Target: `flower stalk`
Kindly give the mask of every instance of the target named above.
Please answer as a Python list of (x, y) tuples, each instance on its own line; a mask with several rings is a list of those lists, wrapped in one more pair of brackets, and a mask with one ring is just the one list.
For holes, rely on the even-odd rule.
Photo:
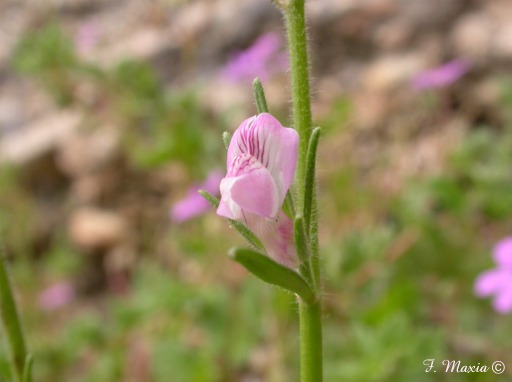
[[(303, 277), (310, 280), (316, 294), (316, 300), (311, 305), (299, 299), (301, 382), (321, 382), (323, 377), (322, 326), (320, 271), (317, 232), (318, 225), (316, 211), (315, 171), (316, 151), (320, 130), (312, 131), (312, 119), (310, 95), (309, 68), (305, 12), (305, 0), (289, 0), (283, 10), (287, 31), (290, 62), (293, 116), (294, 128), (298, 131), (299, 137), (298, 158), (296, 178), (298, 206), (303, 215), (304, 222), (296, 225), (295, 229), (302, 226), (305, 231), (306, 240), (296, 240), (296, 246), (306, 245), (311, 257), (309, 262), (302, 264), (299, 270)], [(297, 253), (304, 253), (306, 248), (298, 249)]]

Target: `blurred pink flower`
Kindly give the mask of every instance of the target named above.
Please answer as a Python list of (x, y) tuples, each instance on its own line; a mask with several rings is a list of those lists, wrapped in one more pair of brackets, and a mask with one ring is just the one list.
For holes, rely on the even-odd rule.
[(96, 24), (90, 21), (91, 22), (86, 22), (79, 26), (79, 28), (75, 36), (75, 46), (77, 53), (85, 55), (91, 52), (95, 48), (98, 43), (100, 36), (100, 34)]
[(38, 304), (43, 310), (50, 311), (55, 310), (67, 304), (72, 301), (75, 296), (75, 291), (71, 283), (67, 282), (59, 282), (47, 288), (40, 293), (38, 299)]
[(178, 223), (182, 223), (195, 217), (206, 213), (210, 207), (209, 203), (198, 193), (198, 190), (204, 190), (216, 196), (219, 196), (219, 187), (222, 177), (222, 173), (217, 170), (213, 170), (209, 175), (205, 181), (201, 184), (192, 186), (189, 190), (186, 197), (173, 205), (170, 212), (170, 216), (172, 220)]
[(477, 279), (475, 283), (475, 295), (483, 297), (494, 295), (493, 306), (495, 310), (501, 313), (507, 313), (512, 311), (512, 236), (501, 241), (494, 247), (493, 254), (493, 258), (497, 264), (497, 268), (482, 273)]
[(295, 251), (292, 240), (293, 234), (292, 222), (281, 210), (285, 198), (294, 176), (297, 161), (299, 136), (294, 129), (284, 127), (271, 114), (263, 113), (245, 120), (235, 132), (230, 143), (227, 155), (227, 175), (220, 183), (221, 200), (216, 214), (228, 218), (243, 221), (252, 229), (262, 242), (270, 257), (279, 262), (288, 266), (293, 266), (295, 258)]
[(267, 79), (273, 74), (287, 70), (288, 66), (288, 58), (286, 54), (281, 51), (282, 43), (279, 35), (273, 32), (269, 32), (259, 37), (249, 48), (234, 55), (229, 61), (223, 71), (225, 77), (233, 81), (239, 81), (252, 80), (256, 77), (263, 79)]
[(462, 59), (456, 59), (435, 68), (418, 73), (412, 78), (410, 83), (412, 88), (419, 91), (445, 87), (451, 85), (465, 75), (469, 71), (470, 67), (469, 63)]

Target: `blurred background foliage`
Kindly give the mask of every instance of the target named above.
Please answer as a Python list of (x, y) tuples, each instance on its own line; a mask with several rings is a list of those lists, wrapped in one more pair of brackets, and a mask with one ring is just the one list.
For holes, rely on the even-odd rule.
[[(21, 28), (0, 76), (4, 99), (20, 97), (22, 107), (2, 119), (1, 146), (6, 153), (36, 147), (21, 160), (6, 155), (0, 158), (0, 233), (7, 252), (29, 344), (35, 356), (34, 381), (170, 381), (181, 382), (250, 381), (296, 381), (298, 367), (296, 306), (292, 296), (258, 282), (226, 258), (227, 249), (240, 241), (212, 211), (180, 224), (169, 219), (169, 208), (213, 170), (223, 168), (225, 151), (220, 137), (223, 130), (233, 131), (244, 118), (255, 113), (249, 80), (232, 83), (218, 69), (267, 30), (281, 31), (279, 16), (270, 4), (256, 7), (244, 35), (235, 22), (231, 32), (215, 23), (171, 47), (146, 37), (151, 31), (170, 39), (166, 27), (175, 21), (185, 34), (187, 22), (215, 19), (205, 1), (159, 2), (115, 6), (115, 12), (99, 1), (73, 6), (65, 2), (48, 10), (25, 7), (32, 21)], [(425, 16), (431, 24), (403, 16), (408, 5), (390, 0), (342, 7), (335, 1), (317, 1), (334, 12), (329, 24), (318, 26), (326, 15), (312, 9), (312, 41), (316, 123), (323, 128), (318, 168), (325, 305), (325, 381), (503, 381), (512, 376), (511, 316), (495, 314), (489, 302), (475, 298), (472, 287), (478, 274), (492, 266), (491, 249), (496, 241), (512, 233), (512, 77), (504, 68), (512, 57), (473, 57), (471, 72), (453, 85), (414, 92), (407, 81), (395, 83), (395, 70), (408, 72), (408, 61), (395, 60), (388, 71), (375, 73), (380, 57), (387, 57), (390, 48), (358, 34), (394, 22), (410, 24), (412, 36), (393, 49), (403, 53), (417, 41), (439, 38), (435, 26), (455, 31), (469, 14), (474, 18), (489, 11), (477, 1), (452, 2), (456, 10), (444, 9)], [(9, 137), (27, 132), (48, 114), (69, 111), (80, 114), (80, 123), (73, 133), (47, 144), (14, 146)], [(464, 364), (489, 364), (498, 359), (508, 368), (500, 378), (490, 372), (469, 374), (425, 373), (424, 359), (459, 359)], [(287, 81), (284, 71), (264, 79), (272, 112), (284, 122), (289, 119)], [(65, 283), (72, 292), (62, 304), (50, 307), (43, 296), (52, 285)], [(429, 65), (458, 56), (457, 45), (427, 51)], [(0, 380), (10, 380), (3, 340), (0, 344)], [(129, 57), (108, 55), (124, 44), (123, 33), (135, 44), (128, 46)], [(138, 49), (163, 44), (162, 50), (140, 58)], [(107, 32), (117, 17), (125, 17), (126, 28)], [(215, 1), (218, 9), (237, 9), (232, 1)], [(92, 25), (91, 15), (105, 15), (112, 21)], [(144, 10), (144, 18), (136, 23), (132, 17)], [(260, 1), (243, 1), (243, 8)], [(14, 83), (26, 93), (11, 90)], [(357, 86), (353, 83), (354, 72), (360, 79)]]

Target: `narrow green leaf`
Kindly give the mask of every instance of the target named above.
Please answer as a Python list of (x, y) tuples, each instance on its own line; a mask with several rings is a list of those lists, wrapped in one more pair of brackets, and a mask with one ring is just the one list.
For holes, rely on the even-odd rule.
[(299, 215), (295, 217), (294, 224), (294, 241), (297, 253), (300, 260), (299, 273), (308, 281), (310, 285), (314, 287), (318, 284), (317, 279), (313, 276), (312, 263), (311, 264), (312, 254), (309, 239), (305, 229), (304, 221), (303, 217)]
[(311, 222), (312, 208), (315, 191), (314, 189), (315, 185), (315, 177), (316, 155), (317, 148), (321, 130), (318, 126), (312, 132), (309, 143), (306, 160), (306, 170), (304, 184), (305, 191), (304, 196), (303, 216), (305, 221), (306, 230), (309, 234), (311, 227)]
[(239, 232), (249, 243), (252, 246), (256, 249), (263, 252), (266, 252), (265, 248), (261, 242), (253, 232), (244, 224), (236, 220), (230, 219), (228, 219), (229, 222), (231, 226)]
[(294, 224), (294, 240), (297, 252), (299, 259), (302, 263), (309, 261), (310, 257), (311, 257), (311, 253), (308, 242), (308, 237), (305, 230), (303, 217), (299, 215), (295, 217)]
[(32, 374), (33, 358), (31, 354), (29, 354), (26, 358), (25, 365), (23, 373), (23, 377), (22, 381), (25, 382), (32, 382)]
[(198, 193), (209, 202), (212, 207), (217, 208), (219, 207), (220, 200), (216, 197), (208, 192), (204, 190), (199, 190)]
[[(227, 219), (230, 225), (243, 237), (248, 241), (248, 243), (256, 249), (265, 252), (265, 248), (261, 242), (253, 232), (244, 224), (236, 220), (231, 219)], [(208, 192), (203, 190), (198, 190), (199, 194), (205, 198), (214, 208), (218, 208), (220, 200)]]
[(11, 284), (4, 260), (2, 243), (0, 241), (0, 319), (9, 345), (11, 358), (11, 365), (14, 375), (17, 376), (17, 380), (21, 380), (24, 368), (24, 364), (26, 359), (26, 347), (19, 316), (15, 300), (13, 296)]
[(294, 202), (290, 190), (289, 190), (286, 195), (283, 205), (283, 210), (287, 216), (291, 219), (293, 219), (296, 213)]
[(230, 251), (230, 256), (236, 261), (242, 265), (250, 272), (267, 283), (281, 287), (300, 296), (305, 303), (312, 304), (315, 300), (315, 294), (304, 279), (295, 271), (278, 263), (266, 256), (260, 253), (250, 249), (240, 248), (235, 248)]
[(232, 136), (228, 131), (224, 131), (222, 135), (222, 137), (226, 150), (230, 149), (229, 148), (230, 143)]
[(253, 82), (253, 88), (256, 105), (258, 114), (264, 113), (268, 113), (268, 108), (264, 91), (260, 78), (256, 78)]

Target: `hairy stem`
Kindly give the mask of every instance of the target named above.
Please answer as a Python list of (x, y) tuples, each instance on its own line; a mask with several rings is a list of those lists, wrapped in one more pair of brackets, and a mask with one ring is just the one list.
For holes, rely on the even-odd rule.
[(298, 203), (301, 210), (304, 200), (304, 183), (306, 168), (306, 159), (312, 123), (311, 110), (308, 60), (307, 43), (305, 20), (305, 7), (304, 0), (291, 0), (284, 12), (288, 37), (289, 54), (290, 58), (293, 116), (293, 124), (300, 137), (298, 154), (297, 175)]
[[(310, 154), (310, 167), (308, 172), (308, 147), (312, 131), (312, 123), (307, 42), (305, 15), (305, 0), (289, 0), (283, 8), (287, 30), (290, 61), (293, 116), (293, 124), (299, 135), (298, 163), (296, 175), (298, 210), (305, 213), (304, 218), (307, 227), (307, 247), (311, 249), (311, 262), (303, 262), (300, 271), (304, 278), (317, 281), (314, 286), (316, 298), (313, 303), (309, 304), (299, 299), (301, 377), (300, 382), (323, 382), (323, 371), (321, 297), (321, 288), (319, 278), (318, 243), (316, 235), (317, 227), (316, 203), (314, 185), (314, 155)], [(299, 235), (296, 239), (297, 245), (306, 245), (300, 241), (304, 238)], [(306, 253), (305, 248), (296, 248), (299, 252)], [(313, 141), (315, 150), (318, 136)]]

